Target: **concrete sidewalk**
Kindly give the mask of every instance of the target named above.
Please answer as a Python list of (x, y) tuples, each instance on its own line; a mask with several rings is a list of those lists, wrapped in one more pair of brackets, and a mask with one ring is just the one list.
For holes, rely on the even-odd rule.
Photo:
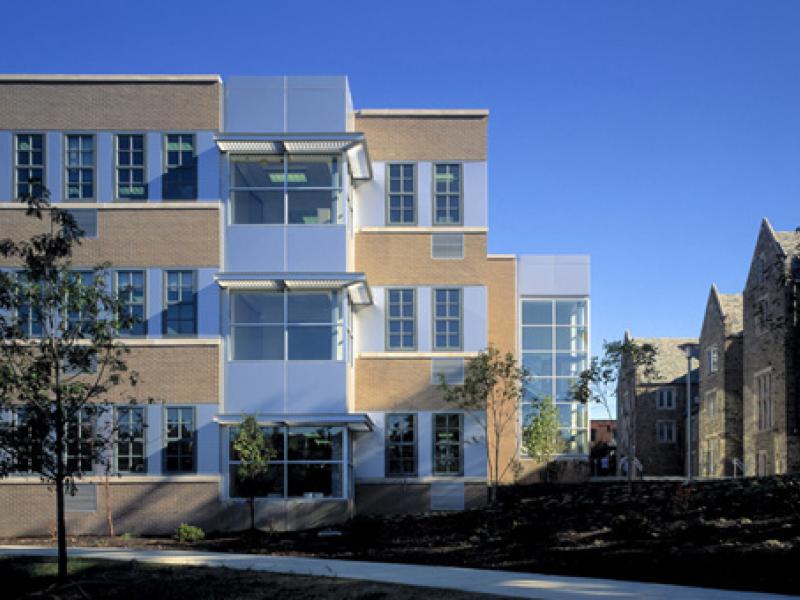
[[(70, 558), (79, 558), (128, 561), (166, 565), (203, 566), (293, 574), (345, 578), (426, 587), (451, 589), (513, 597), (547, 600), (607, 599), (611, 598), (661, 600), (716, 600), (720, 599), (745, 600), (761, 600), (785, 598), (789, 596), (610, 580), (543, 575), (528, 573), (434, 566), (426, 566), (295, 557), (183, 551), (153, 551), (117, 548), (69, 548)], [(51, 547), (17, 546), (0, 546), (0, 556), (55, 557), (56, 549)]]

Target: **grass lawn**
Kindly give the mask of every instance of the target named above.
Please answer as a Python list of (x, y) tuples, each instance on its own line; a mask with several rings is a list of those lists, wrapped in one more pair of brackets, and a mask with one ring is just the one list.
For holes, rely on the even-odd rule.
[(446, 590), (373, 583), (353, 580), (277, 574), (249, 571), (239, 571), (223, 568), (158, 566), (139, 563), (74, 559), (69, 561), (70, 583), (63, 586), (56, 586), (57, 567), (54, 559), (18, 558), (0, 557), (0, 580), (4, 582), (0, 595), (3, 599), (22, 598), (56, 598), (66, 600), (108, 599), (112, 600), (135, 599), (156, 599), (195, 600), (229, 598), (244, 599), (278, 599), (289, 598), (346, 600), (410, 600), (420, 598), (435, 598), (441, 600), (470, 600), (492, 598), (488, 595), (464, 593)]

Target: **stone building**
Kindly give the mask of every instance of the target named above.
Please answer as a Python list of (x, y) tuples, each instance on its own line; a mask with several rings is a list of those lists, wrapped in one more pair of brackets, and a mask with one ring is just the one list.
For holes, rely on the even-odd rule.
[[(696, 338), (634, 338), (626, 331), (625, 340), (654, 346), (656, 350), (656, 375), (649, 377), (639, 369), (635, 372), (623, 362), (617, 388), (617, 420), (618, 426), (620, 465), (625, 464), (625, 458), (633, 455), (640, 462), (644, 476), (680, 476), (686, 473), (686, 389), (687, 363), (685, 355), (680, 346), (687, 343), (698, 343)], [(698, 373), (695, 367), (691, 374), (692, 397), (697, 399)]]
[(733, 476), (741, 473), (734, 469), (734, 461), (742, 461), (742, 359), (743, 339), (742, 294), (720, 294), (716, 285), (712, 285), (707, 301), (700, 339), (700, 396), (698, 422), (699, 475), (708, 477)]
[(800, 236), (798, 232), (776, 232), (765, 218), (760, 228), (743, 295), (743, 444), (745, 472), (749, 476), (778, 474), (800, 470), (800, 438), (798, 434), (797, 375), (797, 264)]

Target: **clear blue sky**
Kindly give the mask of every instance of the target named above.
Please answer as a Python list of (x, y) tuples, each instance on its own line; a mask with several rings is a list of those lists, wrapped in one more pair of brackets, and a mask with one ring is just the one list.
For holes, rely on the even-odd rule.
[(0, 72), (292, 74), (348, 74), (357, 107), (484, 107), (490, 109), (490, 251), (505, 253), (590, 253), (593, 261), (593, 346), (598, 352), (604, 339), (618, 339), (627, 327), (640, 336), (697, 336), (708, 288), (715, 280), (723, 293), (741, 290), (761, 217), (767, 216), (778, 229), (795, 229), (800, 216), (800, 2), (684, 1), (468, 1), (337, 2), (205, 0), (5, 1), (0, 9)]

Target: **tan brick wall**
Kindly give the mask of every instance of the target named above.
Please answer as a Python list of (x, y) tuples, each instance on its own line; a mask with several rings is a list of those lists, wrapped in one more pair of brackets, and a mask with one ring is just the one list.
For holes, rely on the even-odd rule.
[(168, 130), (218, 130), (220, 126), (220, 101), (221, 85), (217, 83), (177, 83), (173, 82), (145, 83), (62, 83), (40, 82), (36, 83), (2, 82), (0, 86), (0, 129), (61, 129)]
[[(407, 482), (368, 484), (361, 483), (356, 484), (355, 502), (357, 514), (394, 514), (430, 512), (431, 490), (431, 483)], [(464, 503), (466, 509), (477, 508), (486, 504), (487, 496), (486, 484), (482, 483), (465, 483), (464, 488)]]
[(464, 238), (464, 260), (435, 260), (431, 258), (431, 233), (396, 233), (370, 232), (355, 234), (355, 270), (365, 273), (370, 284), (374, 286), (391, 285), (457, 285), (484, 284), (487, 278), (486, 243), (486, 233), (465, 233)]
[[(74, 248), (73, 264), (77, 266), (93, 266), (107, 261), (116, 266), (140, 267), (157, 266), (216, 266), (220, 265), (219, 242), (219, 210), (215, 208), (199, 208), (99, 208), (98, 223), (98, 237), (94, 239), (84, 239), (79, 247)], [(0, 239), (7, 237), (20, 241), (42, 232), (49, 221), (47, 217), (42, 221), (26, 216), (23, 209), (2, 208), (0, 212)], [(0, 259), (0, 266), (14, 266), (14, 261)]]
[(355, 412), (369, 411), (430, 410), (443, 409), (448, 407), (436, 386), (431, 384), (431, 359), (404, 359), (360, 358), (356, 360), (355, 379)]
[[(220, 507), (217, 482), (189, 483), (128, 483), (117, 479), (110, 485), (110, 493), (115, 533), (153, 534), (172, 533), (181, 522), (188, 522), (211, 530), (220, 528), (215, 519)], [(45, 536), (54, 528), (56, 503), (54, 493), (41, 483), (20, 484), (0, 482), (0, 536), (8, 537), (29, 536)], [(106, 505), (103, 485), (97, 485), (97, 510), (93, 512), (68, 512), (66, 516), (67, 534), (94, 534), (103, 535), (107, 533)]]
[(355, 130), (365, 134), (371, 159), (376, 160), (486, 160), (488, 116), (437, 116), (425, 117), (403, 116), (357, 116), (355, 122)]
[(129, 370), (138, 372), (139, 378), (137, 386), (121, 385), (111, 389), (109, 400), (117, 402), (127, 402), (131, 396), (139, 402), (147, 402), (150, 398), (155, 401), (176, 404), (218, 403), (219, 399), (219, 359), (220, 345), (203, 345), (191, 346), (132, 346), (129, 353), (124, 357)]

